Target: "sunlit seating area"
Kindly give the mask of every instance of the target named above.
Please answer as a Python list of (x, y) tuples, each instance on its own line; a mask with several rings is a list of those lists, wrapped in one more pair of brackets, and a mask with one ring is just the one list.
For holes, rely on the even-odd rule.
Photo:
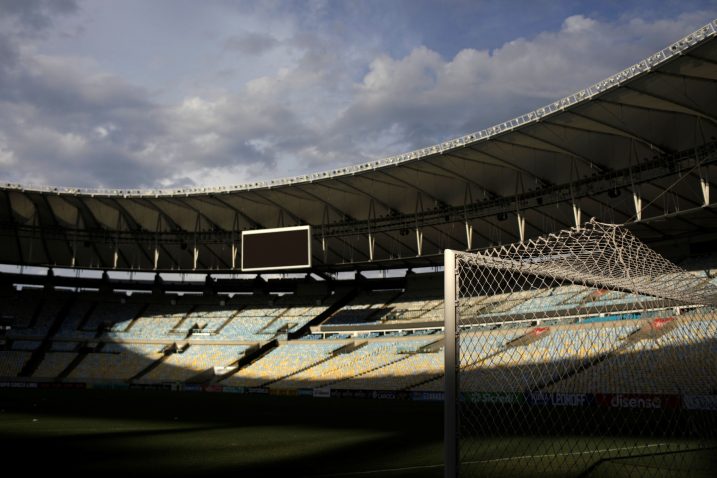
[(163, 346), (158, 344), (134, 344), (130, 343), (122, 344), (106, 344), (100, 352), (89, 353), (70, 374), (68, 378), (72, 380), (105, 381), (127, 381), (162, 356)]
[(346, 344), (338, 341), (312, 342), (301, 342), (297, 342), (282, 344), (258, 360), (245, 367), (221, 383), (228, 385), (256, 387), (295, 374), (316, 364), (331, 358), (333, 352), (342, 347)]
[(143, 382), (149, 383), (164, 382), (183, 382), (199, 374), (210, 371), (212, 376), (214, 367), (225, 367), (236, 363), (243, 355), (247, 348), (246, 346), (228, 345), (192, 345), (186, 349), (168, 355), (164, 361), (139, 380)]

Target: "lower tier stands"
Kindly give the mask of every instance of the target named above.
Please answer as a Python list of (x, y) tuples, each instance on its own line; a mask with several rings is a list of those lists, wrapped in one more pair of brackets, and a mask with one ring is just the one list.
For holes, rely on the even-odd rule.
[[(281, 389), (318, 388), (436, 391), (443, 390), (442, 300), (432, 292), (396, 289), (359, 293), (340, 308), (334, 297), (269, 296), (248, 294), (220, 304), (181, 302), (152, 303), (149, 298), (107, 302), (76, 294), (56, 294), (46, 299), (38, 292), (0, 300), (0, 319), (5, 327), (0, 345), (0, 378), (81, 381), (114, 381), (148, 383), (184, 382)], [(460, 345), (463, 386), (479, 392), (664, 393), (717, 394), (717, 316), (709, 310), (681, 311), (679, 315), (672, 307), (647, 308), (654, 300), (644, 296), (574, 285), (560, 285), (556, 287), (475, 297), (467, 300), (461, 314), (482, 318), (478, 325), (462, 331)], [(675, 325), (656, 335), (635, 339), (637, 333), (651, 320), (670, 316)], [(290, 333), (305, 330), (311, 321), (313, 334), (288, 340)], [(521, 339), (540, 329), (547, 332), (534, 340)]]
[(50, 379), (56, 378), (69, 366), (71, 362), (77, 358), (78, 353), (70, 352), (47, 352), (42, 361), (31, 377), (33, 378)]
[(133, 377), (163, 356), (163, 346), (158, 344), (111, 344), (102, 348), (101, 351), (91, 353), (86, 356), (68, 376), (70, 381), (126, 381)]
[(339, 341), (309, 342), (300, 341), (281, 345), (259, 359), (222, 382), (223, 385), (257, 387), (297, 373), (330, 358), (333, 352), (346, 345)]
[(26, 362), (31, 358), (31, 352), (21, 351), (0, 351), (0, 377), (14, 377), (18, 376)]
[(147, 383), (168, 382), (184, 382), (200, 374), (210, 371), (214, 375), (213, 367), (226, 367), (236, 363), (244, 354), (248, 347), (233, 345), (192, 345), (182, 351), (170, 354), (155, 368), (150, 371), (138, 381)]

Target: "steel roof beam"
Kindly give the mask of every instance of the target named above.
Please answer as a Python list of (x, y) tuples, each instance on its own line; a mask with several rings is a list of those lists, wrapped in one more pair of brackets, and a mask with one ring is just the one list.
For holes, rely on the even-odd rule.
[(25, 263), (24, 254), (17, 227), (17, 223), (12, 205), (10, 198), (10, 194), (8, 190), (3, 190), (3, 196), (4, 200), (3, 202), (5, 206), (9, 222), (13, 231), (13, 235), (15, 239), (17, 251), (18, 251), (20, 262), (21, 265)]
[[(554, 148), (567, 155), (582, 162), (591, 168), (596, 168), (601, 174), (610, 170), (606, 167), (597, 163), (591, 159), (586, 157), (558, 144), (540, 137), (538, 137), (521, 130), (515, 133), (525, 136)], [(554, 134), (548, 127), (542, 129), (544, 129)]]
[[(85, 202), (80, 200), (76, 196), (69, 200), (69, 197), (65, 199), (72, 204), (82, 216), (85, 226), (88, 227), (101, 230), (102, 228), (94, 215)], [(98, 260), (102, 264), (102, 268), (107, 268), (106, 262), (101, 254), (95, 241), (90, 241), (91, 245)]]
[[(118, 211), (119, 216), (123, 219), (125, 223), (129, 228), (128, 232), (134, 231), (141, 232), (143, 228), (119, 201), (118, 198), (97, 198), (97, 199)], [(144, 249), (141, 244), (139, 236), (135, 236), (132, 242), (133, 246), (143, 254), (148, 264), (152, 264), (153, 260)], [(125, 257), (127, 264), (131, 266), (131, 262)]]
[[(337, 181), (345, 186), (355, 190), (359, 194), (374, 200), (391, 213), (391, 212), (395, 213), (399, 215), (405, 215), (399, 211), (395, 210), (390, 206), (385, 203), (380, 199), (374, 196), (363, 190), (359, 189), (352, 185), (347, 183), (342, 180), (337, 178)], [(436, 243), (429, 239), (426, 239), (430, 244), (438, 249), (440, 249)], [(416, 248), (416, 255), (418, 255), (418, 251)], [(409, 224), (409, 221), (405, 222)]]
[(583, 131), (594, 134), (611, 135), (633, 140), (645, 145), (651, 150), (656, 151), (662, 154), (667, 154), (667, 152), (663, 150), (643, 137), (637, 135), (624, 129), (615, 126), (582, 113), (578, 113), (575, 111), (570, 111), (565, 114), (572, 114), (588, 121), (596, 123), (613, 131), (614, 132), (610, 132), (590, 129), (586, 127), (577, 126), (565, 123), (556, 123), (549, 120), (544, 120), (543, 123), (574, 130)]
[(641, 95), (647, 96), (665, 103), (673, 105), (679, 109), (683, 109), (693, 115), (707, 120), (717, 125), (717, 118), (711, 114), (701, 110), (694, 106), (687, 105), (679, 101), (669, 98), (665, 96), (650, 92), (647, 92), (633, 86), (625, 85), (624, 87), (626, 90), (635, 92)]

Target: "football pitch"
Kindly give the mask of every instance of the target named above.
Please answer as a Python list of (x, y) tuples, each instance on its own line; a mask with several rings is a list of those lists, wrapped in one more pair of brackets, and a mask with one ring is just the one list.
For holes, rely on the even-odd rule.
[(245, 477), (266, 476), (317, 477), (322, 476), (366, 476), (360, 472), (374, 471), (367, 476), (403, 476), (442, 477), (442, 404), (433, 402), (345, 399), (148, 391), (36, 390), (2, 389), (0, 393), (0, 448), (6, 464), (9, 460), (33, 470), (57, 471), (62, 469), (74, 474), (101, 476), (108, 473), (132, 476), (182, 476), (239, 472)]
[[(15, 470), (73, 475), (178, 476), (239, 472), (241, 476), (334, 477), (443, 477), (443, 412), (442, 403), (381, 400), (342, 399), (149, 391), (41, 390), (4, 389), (0, 391), (0, 448), (5, 466), (12, 463)], [(593, 443), (586, 437), (541, 438), (492, 439), (486, 455), (464, 466), (465, 475), (488, 476), (533, 476), (543, 470), (543, 476), (714, 476), (716, 451), (690, 442), (680, 443), (678, 460), (672, 445), (664, 455), (665, 445), (647, 438), (611, 440), (608, 448), (604, 439)], [(571, 449), (590, 450), (586, 453), (558, 455), (564, 440), (571, 440)], [(617, 458), (622, 446), (634, 448), (633, 458)]]

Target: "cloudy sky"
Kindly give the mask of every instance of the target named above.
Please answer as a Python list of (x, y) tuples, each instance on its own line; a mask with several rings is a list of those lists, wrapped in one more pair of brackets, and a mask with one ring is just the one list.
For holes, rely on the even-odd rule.
[(147, 188), (204, 185), (233, 185), (267, 178), (293, 176), (378, 159), (470, 133), (534, 109), (613, 74), (717, 17), (717, 2), (692, 0), (579, 2), (575, 1), (383, 0), (339, 1), (121, 0), (0, 0), (0, 182), (89, 187)]

